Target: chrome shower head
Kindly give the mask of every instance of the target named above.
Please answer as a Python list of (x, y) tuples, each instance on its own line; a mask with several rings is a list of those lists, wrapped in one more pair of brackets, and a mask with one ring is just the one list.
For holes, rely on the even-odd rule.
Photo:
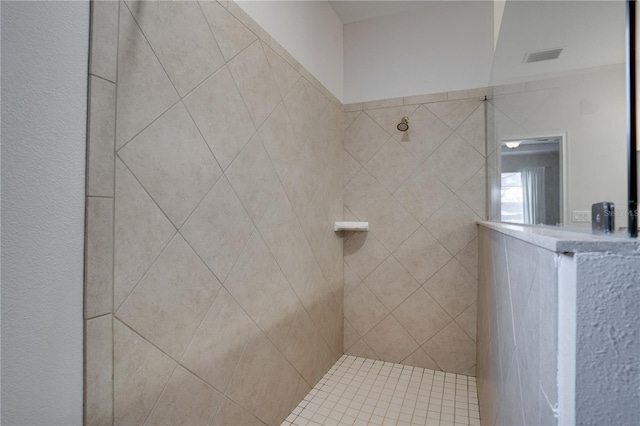
[(401, 121), (397, 126), (397, 130), (401, 131), (402, 132), (406, 132), (409, 128), (409, 126), (408, 122), (409, 118), (407, 117), (403, 117)]

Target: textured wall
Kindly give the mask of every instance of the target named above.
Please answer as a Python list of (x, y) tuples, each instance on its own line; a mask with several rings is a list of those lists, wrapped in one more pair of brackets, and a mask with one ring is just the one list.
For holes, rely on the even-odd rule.
[[(345, 155), (345, 219), (369, 220), (370, 232), (348, 235), (344, 245), (345, 267), (345, 347), (348, 354), (457, 373), (475, 374), (476, 353), (477, 235), (476, 221), (485, 217), (485, 148), (483, 90), (474, 90), (395, 99), (346, 106)], [(395, 129), (403, 116), (409, 116), (410, 130), (404, 134)]]
[(556, 382), (558, 342), (558, 272), (555, 253), (481, 226), (479, 238), (479, 267), (478, 334), (477, 373), (479, 402), (483, 425), (557, 425), (553, 410), (557, 408), (558, 394)]
[(640, 351), (640, 324), (638, 320), (638, 307), (640, 303), (640, 292), (637, 287), (640, 282), (640, 255), (636, 254), (590, 253), (576, 254), (577, 282), (576, 337), (577, 341), (575, 387), (576, 394), (575, 419), (576, 424), (592, 425), (609, 424), (628, 425), (635, 424), (640, 416), (640, 407), (638, 403), (640, 383), (640, 369), (638, 363)]
[(80, 424), (82, 420), (82, 306), (87, 78), (89, 2), (2, 2), (1, 26), (2, 30), (2, 124), (1, 129), (2, 151), (2, 264), (1, 373), (2, 391), (0, 424), (39, 424), (59, 425)]
[(342, 141), (343, 115), (340, 103), (232, 2), (94, 2), (91, 74), (86, 299), (86, 424), (119, 424), (279, 424), (343, 352), (343, 240), (332, 231), (332, 222), (342, 217)]

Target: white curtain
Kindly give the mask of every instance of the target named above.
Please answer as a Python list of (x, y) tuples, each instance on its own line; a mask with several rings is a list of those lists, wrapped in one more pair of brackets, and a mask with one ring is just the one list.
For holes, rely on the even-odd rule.
[(544, 224), (546, 215), (545, 198), (545, 167), (530, 167), (521, 170), (521, 179), (523, 191), (524, 224)]

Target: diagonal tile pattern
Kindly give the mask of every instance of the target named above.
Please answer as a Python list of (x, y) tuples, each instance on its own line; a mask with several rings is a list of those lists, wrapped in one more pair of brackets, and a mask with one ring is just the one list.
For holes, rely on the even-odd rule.
[[(113, 145), (113, 152), (99, 155), (116, 166), (113, 196), (113, 303), (90, 302), (111, 320), (113, 332), (92, 334), (92, 345), (113, 352), (112, 408), (114, 424), (173, 423), (279, 424), (344, 352), (455, 372), (475, 372), (474, 294), (477, 260), (475, 221), (485, 210), (478, 193), (484, 172), (483, 106), (473, 99), (450, 101), (439, 96), (413, 98), (412, 105), (367, 109), (402, 104), (401, 100), (368, 103), (350, 107), (347, 115), (328, 91), (233, 2), (120, 2), (118, 8), (95, 8), (94, 13), (110, 13), (109, 22), (118, 21), (118, 41), (92, 50), (117, 59), (116, 96), (103, 100), (115, 110), (115, 132), (100, 132), (105, 147)], [(331, 221), (344, 217), (371, 221), (371, 232), (337, 235), (330, 230)], [(401, 116), (410, 116), (411, 131), (403, 134), (394, 129)], [(93, 412), (109, 417), (110, 407), (92, 407)], [(450, 296), (464, 290), (464, 298)], [(109, 233), (97, 227), (101, 238)]]
[[(166, 3), (158, 2), (134, 1), (128, 0), (127, 4), (167, 74), (180, 95), (184, 96), (224, 64), (224, 59), (212, 34), (197, 2), (185, 2), (179, 1)], [(167, 22), (171, 23), (171, 31), (167, 31)]]
[(154, 122), (119, 151), (119, 156), (137, 178), (176, 227), (180, 227), (196, 206), (215, 183), (222, 173), (219, 167), (183, 104), (178, 103)]
[(240, 152), (255, 132), (249, 113), (234, 83), (226, 65), (188, 95), (184, 100), (185, 105), (221, 167), (225, 170)]
[[(105, 57), (95, 58), (93, 72), (104, 73), (108, 64), (114, 67), (110, 81), (93, 91), (92, 146), (91, 176), (106, 176), (91, 183), (89, 289), (86, 309), (89, 345), (86, 424), (280, 424), (291, 410), (343, 353), (343, 240), (329, 226), (342, 215), (343, 115), (341, 105), (290, 55), (236, 5), (225, 2), (124, 2), (114, 7), (94, 7), (92, 20), (100, 32), (112, 27), (115, 37), (93, 37), (92, 51)], [(112, 375), (97, 370), (106, 363), (113, 363)]]
[(116, 121), (116, 149), (120, 148), (176, 102), (180, 99), (175, 89), (131, 14), (125, 5), (121, 3), (120, 7), (118, 47), (117, 56), (118, 69)]
[[(345, 132), (344, 175), (345, 219), (369, 221), (369, 235), (356, 233), (345, 240), (344, 252), (345, 316), (345, 350), (349, 354), (458, 373), (471, 373), (475, 363), (475, 316), (477, 293), (477, 232), (475, 222), (485, 216), (484, 104), (478, 99), (449, 100), (433, 96), (415, 98), (425, 104), (366, 109), (345, 114), (350, 123)], [(403, 116), (409, 116), (410, 130), (404, 134), (394, 128)]]

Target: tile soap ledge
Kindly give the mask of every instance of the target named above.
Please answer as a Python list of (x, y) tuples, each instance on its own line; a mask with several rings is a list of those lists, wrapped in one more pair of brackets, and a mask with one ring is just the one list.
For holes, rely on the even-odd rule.
[(334, 231), (369, 231), (369, 223), (367, 222), (343, 221), (338, 222), (334, 222)]

